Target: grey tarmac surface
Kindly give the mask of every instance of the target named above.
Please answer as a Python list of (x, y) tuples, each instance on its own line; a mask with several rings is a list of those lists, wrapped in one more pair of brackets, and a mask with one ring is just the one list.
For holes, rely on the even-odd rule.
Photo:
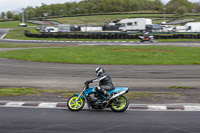
[[(23, 61), (4, 59), (0, 58), (0, 86), (22, 86), (29, 87), (59, 89), (57, 88), (70, 89), (75, 89), (82, 88), (85, 81), (94, 77), (95, 75), (94, 69), (99, 65), (76, 64), (47, 63), (39, 62), (35, 62)], [(187, 65), (181, 66), (183, 65), (100, 65), (100, 66), (104, 67), (107, 72), (109, 72), (113, 79), (115, 86), (123, 86), (136, 87), (134, 88), (141, 87), (167, 87), (176, 85), (177, 86), (190, 86), (199, 87), (200, 75), (200, 65)]]
[(4, 29), (0, 29), (0, 39), (1, 41), (8, 32), (9, 32), (10, 28), (6, 28)]
[[(171, 103), (199, 103), (200, 99), (200, 92), (199, 94), (200, 87), (199, 83), (200, 79), (200, 66), (198, 65), (156, 65), (101, 65), (103, 67), (109, 72), (113, 79), (113, 83), (117, 86), (126, 86), (130, 87), (131, 91), (138, 92), (151, 92), (155, 94), (170, 93), (176, 93), (178, 94), (161, 97), (158, 95), (155, 97), (149, 97), (139, 98), (129, 101), (132, 103), (138, 103), (147, 104), (152, 103), (156, 104)], [(95, 75), (94, 69), (99, 65), (73, 64), (49, 63), (24, 61), (4, 59), (0, 58), (0, 87), (27, 87), (51, 89), (63, 89), (74, 90), (78, 91), (82, 90), (83, 84), (86, 80), (93, 78)], [(1, 96), (0, 100), (15, 101), (44, 101), (61, 102), (65, 102), (66, 98), (62, 97), (61, 94), (56, 93), (54, 94), (46, 94), (46, 93), (41, 96), (37, 96), (33, 95), (27, 96), (5, 97)], [(166, 88), (170, 86), (187, 86), (194, 87), (197, 89), (170, 89), (172, 90)], [(96, 86), (96, 84), (92, 84), (92, 86)]]
[[(200, 111), (200, 104), (196, 103), (197, 104), (193, 103), (175, 103), (171, 104), (129, 104), (128, 108), (126, 109), (129, 111)], [(67, 105), (67, 101), (63, 102), (47, 102), (31, 101), (33, 102), (27, 101), (18, 101), (20, 102), (14, 101), (15, 102), (9, 101), (0, 101), (0, 108), (7, 107), (24, 108), (41, 108), (58, 109), (68, 109)], [(86, 103), (81, 111), (84, 111), (89, 109), (87, 103)], [(111, 110), (110, 108), (106, 108), (105, 110)]]
[(29, 44), (62, 44), (67, 44), (65, 45), (71, 44), (83, 46), (147, 46), (151, 45), (156, 46), (176, 46), (193, 47), (200, 47), (200, 43), (199, 41), (193, 42), (158, 42), (152, 43), (146, 42), (142, 43), (138, 41), (58, 41), (40, 40), (24, 40), (6, 39), (0, 39), (0, 43), (12, 43)]
[(157, 112), (135, 111), (127, 111), (123, 113), (114, 113), (108, 110), (98, 111), (85, 110), (78, 112), (72, 112), (65, 109), (61, 110), (51, 109), (39, 109), (17, 108), (0, 108), (0, 132), (3, 133), (67, 133), (103, 133), (126, 133), (124, 132), (133, 133), (199, 133), (200, 129), (200, 112), (179, 112), (169, 111), (163, 112), (155, 111)]

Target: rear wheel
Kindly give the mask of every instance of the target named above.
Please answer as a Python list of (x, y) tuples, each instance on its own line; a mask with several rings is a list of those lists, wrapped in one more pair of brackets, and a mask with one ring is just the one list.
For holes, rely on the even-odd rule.
[(69, 110), (74, 111), (79, 111), (84, 107), (85, 101), (84, 99), (80, 98), (79, 98), (76, 103), (76, 99), (79, 97), (77, 96), (73, 96), (69, 98), (67, 102), (67, 106)]
[(118, 97), (112, 101), (111, 106), (111, 110), (114, 112), (122, 112), (126, 111), (127, 107), (128, 109), (129, 103), (126, 97), (122, 96), (120, 96)]

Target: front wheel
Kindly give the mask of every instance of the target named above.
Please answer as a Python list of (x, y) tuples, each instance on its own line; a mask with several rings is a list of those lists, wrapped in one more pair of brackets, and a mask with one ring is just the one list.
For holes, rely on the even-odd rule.
[(74, 111), (79, 111), (84, 107), (85, 101), (84, 99), (80, 98), (79, 98), (76, 103), (76, 99), (79, 97), (77, 96), (73, 96), (69, 98), (67, 102), (67, 106), (69, 110)]
[(112, 101), (112, 102), (110, 107), (113, 112), (122, 112), (126, 111), (127, 107), (128, 109), (129, 103), (126, 97), (124, 96), (120, 96), (118, 97)]

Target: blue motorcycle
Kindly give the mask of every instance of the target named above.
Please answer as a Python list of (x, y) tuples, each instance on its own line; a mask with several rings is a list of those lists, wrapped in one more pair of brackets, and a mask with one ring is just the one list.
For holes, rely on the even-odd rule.
[(127, 99), (123, 94), (128, 93), (129, 89), (128, 87), (117, 87), (112, 90), (108, 91), (108, 92), (111, 96), (112, 97), (108, 100), (106, 100), (106, 96), (96, 91), (96, 87), (89, 87), (89, 85), (85, 85), (82, 92), (80, 94), (76, 94), (68, 99), (67, 104), (68, 109), (72, 111), (78, 111), (82, 110), (85, 104), (85, 100), (86, 101), (89, 109), (99, 109), (101, 110), (105, 108), (112, 108), (110, 109), (114, 112), (122, 112), (126, 111), (129, 105), (129, 103)]

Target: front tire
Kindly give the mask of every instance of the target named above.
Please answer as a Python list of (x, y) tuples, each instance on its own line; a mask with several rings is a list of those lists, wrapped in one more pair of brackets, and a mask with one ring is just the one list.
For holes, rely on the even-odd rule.
[(118, 97), (112, 101), (111, 106), (110, 107), (113, 112), (122, 112), (126, 111), (127, 107), (128, 109), (129, 103), (129, 102), (125, 96), (120, 96)]
[(85, 100), (81, 98), (78, 99), (77, 102), (75, 102), (78, 97), (79, 96), (73, 96), (69, 98), (67, 102), (67, 106), (69, 110), (74, 111), (79, 111), (83, 109), (81, 108), (83, 108), (85, 104)]

